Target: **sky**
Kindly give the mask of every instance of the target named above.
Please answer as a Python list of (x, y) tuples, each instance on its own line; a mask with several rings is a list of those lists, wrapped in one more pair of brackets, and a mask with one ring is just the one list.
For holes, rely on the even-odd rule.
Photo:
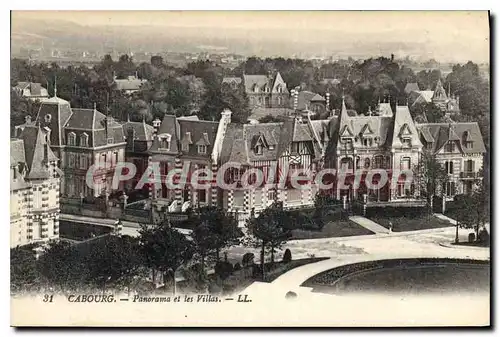
[[(80, 24), (93, 26), (110, 25), (179, 27), (218, 28), (227, 31), (249, 31), (264, 38), (272, 31), (286, 29), (292, 35), (307, 37), (309, 31), (311, 38), (328, 40), (346, 34), (353, 36), (353, 40), (363, 41), (363, 36), (369, 35), (371, 39), (411, 43), (425, 43), (442, 49), (441, 53), (448, 53), (458, 59), (469, 59), (486, 62), (489, 58), (489, 30), (488, 13), (484, 11), (463, 12), (459, 11), (410, 11), (405, 12), (393, 11), (221, 11), (12, 11), (12, 20), (26, 19), (57, 20), (65, 20)], [(242, 38), (246, 37), (242, 32)]]

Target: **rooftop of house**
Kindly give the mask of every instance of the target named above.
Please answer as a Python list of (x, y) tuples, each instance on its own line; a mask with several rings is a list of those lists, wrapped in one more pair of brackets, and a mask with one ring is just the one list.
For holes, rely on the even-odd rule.
[(47, 89), (43, 87), (40, 83), (32, 82), (18, 82), (18, 83), (15, 87), (16, 89), (21, 90), (29, 89), (30, 91), (30, 95), (33, 96), (40, 96), (47, 97), (48, 95)]
[(113, 82), (117, 90), (121, 90), (130, 91), (139, 90), (143, 84), (149, 82), (145, 79), (140, 79), (135, 76), (129, 76), (125, 79), (119, 79), (115, 78)]
[[(435, 153), (439, 152), (445, 145), (449, 141), (456, 141), (460, 144), (462, 152), (467, 154), (478, 153), (485, 153), (486, 151), (483, 139), (477, 122), (468, 122), (466, 123), (429, 123), (417, 124), (417, 128), (422, 138), (427, 144), (431, 144), (431, 151)], [(472, 142), (470, 147), (464, 146), (465, 142)]]

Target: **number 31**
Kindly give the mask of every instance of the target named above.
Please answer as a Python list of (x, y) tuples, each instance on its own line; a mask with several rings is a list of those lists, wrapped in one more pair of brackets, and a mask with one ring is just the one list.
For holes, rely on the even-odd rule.
[(53, 302), (53, 295), (49, 295), (45, 294), (43, 298), (43, 302)]

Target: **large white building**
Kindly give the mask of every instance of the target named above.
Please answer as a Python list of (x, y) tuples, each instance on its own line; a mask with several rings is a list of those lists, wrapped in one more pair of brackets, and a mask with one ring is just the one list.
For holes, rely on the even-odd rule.
[(61, 172), (57, 165), (58, 159), (51, 150), (48, 130), (36, 125), (30, 125), (25, 127), (18, 139), (12, 139), (10, 143), (10, 176), (11, 180), (10, 191), (10, 209), (11, 247), (40, 242), (45, 242), (59, 237), (59, 193)]

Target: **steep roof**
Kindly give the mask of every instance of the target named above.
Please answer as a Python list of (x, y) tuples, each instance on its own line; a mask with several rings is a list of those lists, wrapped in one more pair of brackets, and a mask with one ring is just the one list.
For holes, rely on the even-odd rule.
[[(51, 146), (55, 145), (58, 146), (64, 144), (63, 131), (64, 126), (65, 126), (72, 114), (72, 110), (69, 102), (63, 99), (56, 96), (43, 100), (41, 104), (38, 112), (37, 119), (38, 121), (51, 129)], [(45, 117), (50, 114), (52, 117), (50, 121), (46, 122)]]
[(46, 140), (46, 131), (42, 129), (37, 125), (31, 125), (25, 127), (22, 133), (22, 140), (23, 140), (26, 163), (28, 170), (27, 179), (46, 179), (50, 177), (50, 172), (46, 166), (47, 162), (55, 161), (59, 160), (57, 158), (50, 148)]
[[(312, 101), (313, 102), (323, 102), (327, 101), (320, 95), (310, 91), (300, 91), (298, 95), (297, 104), (297, 109), (300, 110), (304, 110), (308, 108)], [(293, 100), (290, 100), (291, 107), (293, 107)]]
[(419, 95), (416, 98), (414, 103), (412, 104), (421, 103), (430, 103), (432, 102), (432, 98), (434, 94), (434, 91), (430, 90), (427, 90), (423, 91), (419, 91), (415, 92)]
[(402, 145), (400, 134), (405, 131), (407, 138), (408, 136), (411, 140), (412, 147), (421, 147), (422, 145), (419, 138), (417, 130), (410, 113), (408, 106), (396, 106), (396, 110), (394, 118), (394, 122), (392, 138), (392, 147), (401, 147)]
[(438, 81), (432, 97), (434, 99), (446, 100), (447, 98), (446, 92), (442, 85), (441, 79), (438, 79)]
[[(433, 140), (431, 152), (436, 153), (444, 147), (449, 140), (460, 142), (462, 151), (467, 154), (476, 153), (485, 153), (486, 151), (483, 139), (477, 122), (470, 122), (468, 123), (428, 123), (418, 124), (417, 127), (420, 133), (426, 141), (430, 143), (426, 138), (427, 133), (431, 135)], [(463, 146), (466, 141), (472, 141), (472, 147), (467, 147)]]
[(418, 84), (419, 83), (414, 82), (410, 82), (408, 83), (407, 83), (404, 90), (406, 94), (409, 94), (414, 91), (418, 91), (420, 90)]
[(272, 80), (266, 75), (248, 75), (244, 74), (243, 76), (243, 80), (246, 92), (253, 92), (254, 90), (254, 86), (256, 86), (261, 90), (263, 89), (266, 84), (270, 86), (270, 90), (272, 85)]
[(170, 148), (167, 152), (166, 149), (159, 149), (159, 142), (158, 138), (153, 138), (153, 143), (150, 150), (153, 151), (158, 151), (162, 153), (173, 154), (177, 154), (179, 150), (178, 143), (180, 140), (180, 136), (179, 131), (180, 133), (179, 125), (177, 121), (176, 116), (172, 115), (165, 115), (162, 121), (158, 131), (158, 135), (167, 134), (171, 135), (171, 141)]
[(224, 77), (222, 81), (222, 83), (230, 84), (235, 83), (239, 85), (240, 83), (241, 85), (242, 79), (239, 77)]
[[(183, 156), (196, 157), (206, 159), (210, 158), (216, 138), (219, 122), (215, 122), (202, 120), (195, 120), (187, 118), (177, 118), (177, 122), (179, 125), (179, 139), (181, 144), (189, 138), (190, 144), (188, 153), (183, 153)], [(196, 145), (207, 145), (207, 152), (203, 154), (199, 153)]]
[(154, 127), (144, 122), (131, 122), (129, 121), (122, 124), (123, 130), (124, 130), (124, 134), (127, 135), (129, 129), (135, 130), (134, 131), (134, 139), (138, 141), (152, 141), (153, 139), (154, 131)]
[(14, 165), (20, 163), (26, 163), (26, 160), (24, 148), (24, 143), (22, 139), (11, 139), (10, 146), (10, 155), (11, 165)]
[(15, 88), (19, 90), (24, 90), (29, 88), (31, 97), (32, 96), (44, 96), (42, 97), (48, 96), (48, 94), (47, 89), (43, 87), (40, 83), (32, 82), (18, 82), (18, 83)]

